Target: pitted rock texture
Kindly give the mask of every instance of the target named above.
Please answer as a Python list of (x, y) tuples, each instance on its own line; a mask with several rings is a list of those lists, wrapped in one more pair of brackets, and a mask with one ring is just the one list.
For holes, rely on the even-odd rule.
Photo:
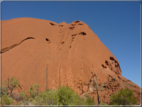
[[(102, 101), (109, 104), (109, 98), (112, 94), (117, 92), (120, 88), (129, 88), (133, 90), (135, 97), (140, 103), (140, 87), (135, 84), (121, 75), (121, 69), (119, 63), (113, 54), (109, 50), (100, 40), (96, 34), (92, 31), (88, 25), (83, 22), (79, 21), (75, 21), (70, 24), (63, 22), (58, 24), (54, 22), (46, 20), (30, 18), (17, 18), (9, 20), (5, 21), (2, 21), (2, 47), (1, 51), (2, 59), (2, 81), (7, 79), (9, 77), (14, 76), (19, 79), (20, 85), (20, 91), (26, 91), (31, 87), (29, 86), (38, 83), (40, 86), (40, 91), (43, 91), (47, 88), (57, 89), (60, 83), (61, 86), (66, 85), (72, 87), (75, 91), (77, 93), (82, 96), (88, 95), (94, 98), (95, 102), (97, 102), (97, 97), (95, 85), (92, 79), (96, 80), (95, 72), (97, 74), (101, 72), (97, 77), (97, 83), (100, 97), (100, 101)], [(92, 68), (95, 73), (91, 73)], [(103, 71), (101, 73), (102, 67)]]

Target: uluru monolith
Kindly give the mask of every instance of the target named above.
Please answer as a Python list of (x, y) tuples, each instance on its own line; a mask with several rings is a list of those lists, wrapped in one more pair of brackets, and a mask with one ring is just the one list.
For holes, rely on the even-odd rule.
[(72, 87), (78, 94), (83, 96), (86, 93), (97, 101), (97, 95), (96, 88), (94, 88), (94, 84), (91, 79), (96, 79), (95, 73), (96, 74), (100, 73), (97, 77), (97, 82), (100, 99), (100, 101), (109, 104), (109, 98), (112, 94), (117, 92), (120, 88), (128, 88), (134, 90), (134, 96), (140, 103), (140, 87), (132, 82), (121, 75), (121, 69), (119, 63), (117, 59), (101, 41), (96, 34), (92, 31), (88, 25), (83, 22), (79, 21), (74, 21), (70, 24), (65, 23), (67, 22), (58, 23), (46, 20), (31, 18), (17, 18), (9, 20), (2, 21), (2, 47), (1, 51), (2, 57), (2, 80), (5, 80), (9, 77), (13, 76), (17, 78), (20, 82), (20, 86), (19, 91), (23, 90), (24, 91), (28, 90), (32, 84), (37, 83), (40, 85), (40, 91), (46, 90), (46, 88), (53, 89), (58, 89), (59, 85), (63, 86), (64, 85)]

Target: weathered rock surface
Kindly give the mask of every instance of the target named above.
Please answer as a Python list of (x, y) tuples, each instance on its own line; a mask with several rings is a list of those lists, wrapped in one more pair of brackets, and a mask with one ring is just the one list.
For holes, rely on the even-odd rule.
[[(109, 98), (112, 94), (117, 92), (120, 88), (128, 88), (133, 90), (135, 96), (140, 102), (140, 87), (135, 84), (121, 75), (121, 71), (119, 63), (113, 54), (109, 50), (100, 40), (96, 34), (94, 34), (88, 25), (80, 21), (75, 21), (70, 24), (63, 22), (59, 24), (51, 21), (31, 18), (19, 18), (11, 20), (2, 21), (2, 47), (1, 51), (2, 57), (2, 80), (6, 80), (9, 77), (14, 76), (19, 79), (20, 86), (19, 90), (27, 91), (33, 83), (39, 83), (41, 92), (47, 88), (51, 88), (56, 89), (60, 86), (58, 84), (71, 86), (78, 94), (83, 95), (87, 93), (97, 101), (96, 96), (96, 90), (92, 81), (92, 77), (96, 79), (94, 75), (96, 73), (102, 72), (98, 75), (98, 85), (100, 97), (100, 101), (107, 103), (109, 103)], [(91, 73), (92, 69), (95, 72)], [(101, 72), (102, 68), (104, 70)]]

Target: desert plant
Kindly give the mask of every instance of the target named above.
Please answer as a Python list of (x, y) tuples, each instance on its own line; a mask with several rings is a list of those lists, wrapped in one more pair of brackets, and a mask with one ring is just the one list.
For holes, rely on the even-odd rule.
[(12, 77), (9, 82), (9, 77), (8, 80), (8, 87), (10, 90), (10, 96), (12, 93), (14, 88), (17, 88), (19, 85), (19, 80), (14, 77)]
[(26, 101), (28, 100), (28, 98), (26, 94), (27, 93), (22, 91), (19, 93), (22, 98)]
[(85, 102), (85, 105), (95, 105), (94, 99), (88, 96)]
[(39, 93), (39, 84), (35, 83), (34, 85), (31, 85), (30, 89), (27, 91), (30, 92), (30, 99), (29, 100), (35, 99), (35, 98)]
[(119, 93), (113, 94), (110, 98), (110, 105), (133, 105), (137, 104), (137, 100), (134, 98), (133, 91), (129, 89), (121, 89), (117, 92)]
[(20, 101), (15, 105), (22, 105), (23, 103), (24, 102)]
[(62, 105), (79, 105), (84, 102), (80, 101), (83, 99), (79, 97), (79, 95), (74, 92), (74, 90), (67, 86), (62, 86), (64, 87), (59, 87), (57, 91), (58, 92), (59, 100), (59, 104)]
[(2, 105), (9, 105), (13, 104), (13, 98), (9, 98), (8, 95), (4, 94), (6, 95), (2, 95)]
[(109, 105), (104, 102), (101, 102), (100, 105)]
[(62, 86), (64, 87), (59, 87), (58, 90), (59, 101), (61, 105), (67, 105), (71, 104), (73, 99), (74, 93), (74, 91), (70, 88), (66, 86)]
[(4, 95), (8, 95), (9, 94), (8, 89), (8, 82), (6, 80), (2, 83), (1, 92), (1, 96)]
[(36, 95), (35, 102), (36, 100), (36, 105), (58, 105), (59, 101), (59, 98), (56, 91), (54, 90), (50, 90), (42, 92), (37, 96)]
[[(19, 83), (18, 79), (17, 79), (14, 77), (12, 77), (9, 81), (9, 77), (7, 81), (5, 80), (2, 84), (2, 89), (1, 87), (2, 93), (2, 95), (6, 95), (10, 94), (11, 98), (12, 97), (12, 93), (15, 87), (16, 89), (19, 85)], [(10, 90), (10, 93), (7, 91)]]

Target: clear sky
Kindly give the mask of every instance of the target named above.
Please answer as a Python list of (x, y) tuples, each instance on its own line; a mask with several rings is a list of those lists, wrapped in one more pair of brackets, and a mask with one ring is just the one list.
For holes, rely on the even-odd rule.
[(103, 43), (112, 53), (117, 59), (119, 62), (122, 72), (122, 76), (123, 76), (140, 86), (141, 82), (140, 71), (140, 2), (2, 2), (2, 20), (7, 20), (15, 18), (26, 17), (27, 17), (50, 20), (55, 22), (60, 23), (64, 21), (67, 23), (70, 23), (76, 20), (79, 20), (85, 22), (100, 39)]

